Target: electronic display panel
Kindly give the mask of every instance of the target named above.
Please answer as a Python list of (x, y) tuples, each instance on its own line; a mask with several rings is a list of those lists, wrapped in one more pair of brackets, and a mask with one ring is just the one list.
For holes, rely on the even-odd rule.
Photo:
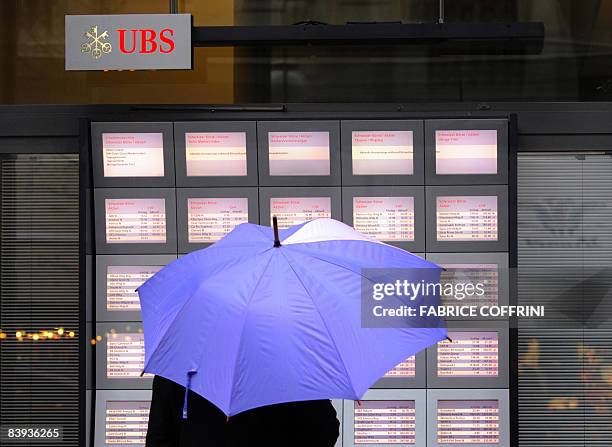
[(435, 185), (486, 184), (506, 184), (508, 180), (508, 121), (504, 119), (483, 119), (479, 120), (425, 120), (425, 150), (426, 178), (427, 184)]
[(343, 218), (346, 223), (353, 226), (356, 230), (381, 241), (412, 251), (423, 251), (425, 247), (425, 236), (424, 187), (412, 186), (382, 186), (380, 187), (346, 187), (342, 189), (343, 199)]
[[(447, 284), (452, 285), (452, 290), (456, 291), (454, 295), (441, 294), (440, 299), (442, 305), (447, 306), (501, 306), (509, 304), (509, 280), (508, 253), (429, 253), (426, 258), (446, 269), (440, 273), (443, 290)], [(482, 294), (459, 292), (462, 289), (457, 286), (461, 284), (469, 284), (480, 285), (483, 290)], [(473, 319), (473, 317), (458, 317), (446, 317), (446, 320), (452, 320)], [(480, 319), (504, 319), (504, 317), (484, 317)]]
[(277, 215), (279, 228), (286, 228), (310, 220), (318, 218), (328, 218), (341, 219), (341, 197), (340, 188), (313, 187), (309, 188), (260, 188), (260, 221), (262, 225), (271, 225), (273, 215)]
[(424, 350), (408, 358), (389, 371), (370, 388), (388, 388), (392, 389), (413, 388), (425, 388), (426, 380), (426, 351)]
[(96, 189), (95, 194), (96, 236), (96, 246), (98, 254), (153, 254), (176, 253), (176, 210), (174, 189), (166, 188), (139, 188), (125, 189), (113, 188), (111, 189)]
[(144, 336), (141, 323), (123, 322), (96, 324), (96, 336), (100, 338), (96, 345), (96, 389), (150, 389), (153, 375), (147, 374), (141, 375), (144, 367)]
[(508, 390), (482, 389), (465, 390), (451, 389), (427, 390), (428, 445), (437, 447), (457, 445), (467, 445), (480, 447), (509, 446), (509, 411)]
[(305, 121), (263, 122), (257, 122), (258, 129), (259, 173), (260, 184), (264, 186), (335, 186), (341, 184), (339, 134), (339, 121)]
[(221, 239), (238, 225), (246, 222), (259, 223), (258, 198), (257, 188), (182, 188), (177, 190), (178, 232), (178, 248), (180, 253), (187, 253), (197, 249), (204, 248)]
[(256, 125), (253, 121), (209, 121), (207, 122), (178, 122), (174, 124), (174, 128), (176, 151), (176, 183), (178, 187), (223, 187), (258, 186)]
[(427, 359), (428, 371), (427, 384), (428, 388), (470, 388), (493, 387), (503, 388), (508, 387), (508, 380), (509, 358), (508, 323), (500, 321), (471, 321), (467, 322), (448, 322), (448, 340), (443, 340), (428, 349)]
[(145, 390), (102, 390), (96, 392), (95, 417), (95, 426), (94, 447), (141, 447), (145, 446), (151, 400), (151, 391)]
[(345, 446), (377, 445), (382, 446), (411, 446), (426, 447), (426, 397), (425, 390), (380, 390), (369, 390), (361, 401), (344, 400), (344, 425), (343, 429)]
[(436, 186), (426, 187), (427, 235), (427, 252), (473, 252), (508, 251), (508, 199), (506, 186), (490, 185), (486, 186)]
[(138, 294), (136, 290), (141, 284), (160, 270), (166, 265), (176, 259), (176, 255), (97, 255), (96, 260), (96, 279), (95, 283), (96, 297), (96, 319), (101, 322), (112, 321), (141, 321), (140, 304)]
[(372, 120), (368, 121), (341, 121), (342, 160), (342, 181), (344, 185), (410, 185), (423, 184), (424, 173), (423, 126), (423, 121), (398, 120), (388, 121)]
[(95, 187), (173, 187), (175, 182), (174, 167), (174, 148), (172, 124), (168, 122), (134, 123), (120, 123), (98, 122), (91, 125), (93, 177)]

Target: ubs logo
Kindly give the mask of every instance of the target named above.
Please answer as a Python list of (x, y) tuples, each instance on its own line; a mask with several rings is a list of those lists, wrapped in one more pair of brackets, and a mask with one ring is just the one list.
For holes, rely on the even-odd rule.
[(99, 33), (97, 24), (88, 30), (84, 34), (86, 41), (81, 45), (81, 53), (89, 53), (95, 60), (100, 59), (103, 54), (111, 53), (112, 49), (112, 44), (105, 41), (110, 38), (107, 30), (101, 33)]
[[(119, 51), (124, 54), (134, 54), (132, 53), (145, 54), (159, 53), (166, 54), (171, 53), (175, 50), (174, 34), (174, 30), (170, 28), (166, 28), (159, 31), (152, 29), (117, 29), (119, 46)], [(105, 54), (111, 53), (113, 49), (112, 44), (107, 41), (111, 38), (108, 29), (100, 33), (98, 24), (91, 27), (88, 31), (83, 34), (86, 40), (81, 47), (81, 53), (90, 54), (92, 58), (98, 60)]]
[(149, 54), (158, 52), (164, 54), (172, 53), (175, 48), (175, 43), (173, 39), (174, 34), (174, 30), (170, 28), (165, 28), (158, 32), (154, 29), (118, 29), (119, 37), (119, 48), (122, 53), (127, 54), (131, 54), (136, 52), (140, 54)]

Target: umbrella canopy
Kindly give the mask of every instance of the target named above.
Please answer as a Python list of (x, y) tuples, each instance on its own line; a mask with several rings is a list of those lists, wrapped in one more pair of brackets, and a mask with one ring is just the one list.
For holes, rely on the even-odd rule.
[(191, 253), (169, 264), (139, 287), (145, 342), (145, 372), (160, 375), (193, 390), (216, 405), (227, 415), (233, 415), (252, 408), (284, 402), (333, 398), (360, 399), (372, 384), (401, 361), (444, 338), (447, 331), (443, 328), (363, 328), (361, 322), (361, 272), (363, 268), (438, 268), (421, 258), (363, 235), (343, 223), (330, 219), (317, 219), (280, 232), (281, 246), (275, 247), (273, 229), (253, 224), (241, 224), (221, 240), (208, 248)]

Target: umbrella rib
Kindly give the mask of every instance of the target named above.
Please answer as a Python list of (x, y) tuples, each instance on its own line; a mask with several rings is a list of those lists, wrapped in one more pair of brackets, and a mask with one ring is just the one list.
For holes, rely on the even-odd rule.
[(331, 265), (347, 270), (351, 272), (360, 276), (370, 282), (374, 283), (375, 281), (368, 277), (362, 274), (361, 272), (353, 270), (353, 269), (343, 265), (322, 258), (309, 253), (305, 253), (300, 251), (300, 254), (313, 258)]
[(330, 331), (326, 321), (319, 309), (316, 302), (310, 293), (308, 289), (300, 277), (297, 273), (288, 257), (281, 251), (288, 264), (291, 269), (306, 293), (309, 297), (313, 304), (324, 325), (327, 332), (332, 342), (344, 369), (346, 376), (348, 379), (352, 390), (354, 394), (357, 394), (353, 383), (350, 375), (347, 368), (345, 361), (340, 352), (337, 345), (335, 340)]
[[(143, 371), (145, 371), (153, 359), (161, 341), (171, 330), (188, 304), (192, 301), (203, 284), (209, 281), (217, 275), (223, 272), (223, 268), (217, 272), (208, 277), (202, 282), (198, 284), (198, 286), (192, 294), (185, 300), (177, 311), (173, 319), (166, 330), (158, 338), (158, 343), (155, 347), (148, 361), (144, 366)], [(269, 251), (272, 248), (267, 248), (263, 250), (246, 257), (240, 261), (240, 263), (244, 262)], [(188, 277), (192, 278), (200, 273), (197, 271)], [(157, 294), (155, 290), (152, 291)]]
[(263, 278), (268, 270), (272, 260), (273, 256), (270, 256), (268, 262), (262, 272), (252, 292), (246, 305), (246, 309), (244, 317), (240, 331), (239, 342), (238, 346), (236, 350), (236, 356), (234, 360), (234, 365), (233, 369), (230, 374), (231, 380), (231, 386), (229, 392), (228, 407), (228, 411), (231, 412), (231, 407), (234, 387), (235, 383), (234, 378), (240, 352), (243, 342), (243, 335), (246, 324), (250, 310), (250, 306), (254, 296)]

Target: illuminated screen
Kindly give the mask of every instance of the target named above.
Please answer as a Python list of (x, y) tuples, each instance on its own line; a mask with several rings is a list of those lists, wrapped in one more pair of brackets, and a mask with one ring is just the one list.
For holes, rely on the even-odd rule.
[(374, 401), (367, 400), (354, 402), (354, 444), (416, 444), (416, 419), (415, 402), (410, 400), (400, 401)]
[[(498, 305), (498, 295), (499, 287), (498, 268), (497, 264), (438, 264), (446, 270), (441, 272), (441, 282), (443, 291), (447, 284), (452, 285), (452, 290), (456, 291), (455, 296), (448, 296), (441, 293), (441, 305), (457, 305), (459, 301), (461, 305), (490, 306)], [(460, 291), (459, 284), (482, 284), (483, 294), (479, 296), (473, 293), (467, 294)]]
[(352, 131), (352, 163), (354, 175), (413, 175), (413, 131)]
[(437, 226), (437, 241), (496, 241), (498, 237), (497, 216), (497, 196), (438, 196), (436, 200)]
[(487, 332), (449, 332), (448, 336), (453, 342), (446, 340), (438, 342), (437, 349), (437, 377), (497, 377), (499, 373), (499, 359), (498, 336), (497, 331)]
[(107, 266), (106, 282), (107, 310), (112, 311), (140, 311), (139, 295), (135, 290), (164, 266)]
[(270, 176), (303, 176), (308, 175), (317, 176), (330, 175), (330, 151), (329, 132), (268, 132)]
[[(140, 378), (143, 370), (145, 354), (144, 347), (144, 335), (141, 333), (115, 333), (111, 332), (106, 334), (107, 338), (107, 351), (106, 355), (107, 363), (107, 378), (113, 379)], [(151, 374), (146, 374), (142, 377), (151, 377)]]
[(439, 400), (437, 404), (437, 443), (442, 444), (498, 444), (500, 439), (499, 402), (495, 400)]
[(294, 225), (318, 218), (331, 218), (331, 197), (293, 197), (291, 198), (270, 198), (270, 208), (271, 212), (270, 221), (272, 226), (272, 217), (277, 215), (279, 228), (288, 228)]
[(150, 401), (106, 401), (105, 430), (105, 444), (116, 446), (145, 446), (149, 415), (150, 405)]
[(219, 240), (231, 231), (238, 225), (243, 223), (248, 222), (248, 198), (190, 198), (188, 201), (188, 239), (190, 243), (212, 243)]
[(161, 198), (157, 199), (107, 199), (105, 200), (106, 220), (106, 242), (110, 244), (115, 243), (166, 243), (166, 224), (165, 199)]
[(356, 230), (367, 235), (382, 241), (413, 241), (415, 237), (414, 234), (414, 197), (353, 197), (353, 225)]
[(247, 159), (246, 132), (191, 132), (185, 134), (186, 150), (186, 176), (247, 176)]
[(451, 174), (497, 174), (497, 130), (437, 130), (436, 135), (436, 174), (442, 175)]
[(104, 177), (164, 177), (163, 133), (102, 133)]
[(415, 377), (416, 373), (416, 363), (415, 356), (411, 356), (386, 373), (383, 377), (388, 378), (408, 378)]

